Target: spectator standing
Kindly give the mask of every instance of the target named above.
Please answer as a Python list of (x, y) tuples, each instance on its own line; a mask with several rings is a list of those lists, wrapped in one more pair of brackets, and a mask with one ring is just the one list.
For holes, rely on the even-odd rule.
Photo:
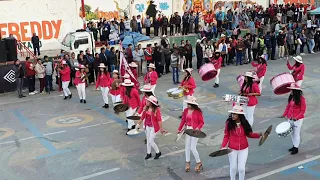
[(146, 29), (146, 36), (150, 36), (151, 21), (149, 15), (147, 15), (146, 19), (144, 21), (144, 25)]
[(162, 52), (163, 51), (165, 58), (165, 72), (166, 74), (170, 73), (170, 69), (169, 71), (171, 61), (170, 57), (171, 59), (171, 54), (170, 45), (166, 44), (163, 46)]
[(138, 24), (137, 20), (135, 16), (132, 16), (132, 20), (130, 22), (130, 27), (132, 32), (138, 32)]
[(192, 56), (193, 50), (192, 45), (191, 45), (189, 40), (186, 40), (185, 50), (186, 52), (186, 63), (185, 67), (188, 68), (192, 68)]
[(277, 42), (279, 49), (279, 58), (283, 58), (285, 53), (285, 46), (284, 48), (285, 43), (285, 39), (286, 35), (284, 34), (282, 30), (281, 31), (280, 29), (279, 34), (277, 38)]
[(173, 53), (171, 55), (171, 62), (172, 72), (173, 84), (177, 84), (181, 83), (179, 81), (179, 60), (180, 58), (179, 51), (176, 47), (174, 50), (173, 48)]
[(88, 48), (86, 51), (86, 56), (85, 54), (84, 59), (86, 59), (88, 63), (89, 72), (90, 74), (88, 78), (90, 84), (94, 84), (94, 68), (93, 66), (94, 58), (90, 52), (90, 51)]
[(45, 85), (45, 68), (43, 64), (42, 65), (42, 61), (41, 59), (37, 59), (37, 64), (35, 66), (35, 70), (40, 83), (40, 94), (45, 94), (44, 90), (43, 92)]
[(309, 31), (307, 35), (308, 40), (309, 50), (311, 52), (308, 52), (314, 54), (315, 40), (314, 42), (315, 33), (313, 29), (309, 29)]
[(132, 45), (133, 44), (129, 44), (128, 47), (127, 49), (126, 47), (126, 59), (128, 63), (131, 63), (133, 60)]
[(99, 67), (98, 66), (100, 65), (101, 61), (99, 53), (95, 53), (94, 61), (93, 64), (94, 76), (92, 76), (96, 79), (94, 79), (96, 83), (98, 72), (99, 74)]
[(195, 42), (197, 42), (196, 44), (196, 48), (197, 64), (197, 69), (201, 69), (200, 68), (203, 64), (203, 52), (201, 44), (201, 40), (199, 39)]
[(182, 18), (183, 26), (182, 35), (187, 35), (189, 30), (189, 22), (190, 18), (188, 13), (186, 12), (184, 12), (184, 14)]
[(50, 91), (56, 91), (53, 88), (52, 81), (53, 81), (52, 77), (54, 69), (54, 66), (51, 60), (50, 62), (48, 56), (44, 56), (44, 62), (43, 64), (45, 68), (45, 88), (46, 92), (50, 93)]
[[(222, 61), (221, 65), (222, 64), (221, 66), (223, 67), (227, 64), (227, 60), (228, 48), (227, 44), (225, 43), (225, 39), (223, 39), (219, 45), (218, 49), (221, 54)], [(218, 82), (217, 84), (219, 84)]]
[(138, 15), (137, 18), (137, 33), (138, 31), (141, 35), (142, 33), (142, 24), (141, 15)]
[(35, 67), (30, 58), (31, 57), (26, 57), (26, 64), (25, 62), (26, 70), (26, 75), (28, 83), (29, 89), (29, 95), (36, 95), (34, 94), (38, 93), (35, 89), (35, 73), (36, 73), (34, 69)]
[(123, 34), (125, 31), (125, 25), (123, 19), (120, 19), (119, 28), (120, 26), (120, 34)]
[(245, 47), (244, 43), (241, 37), (239, 36), (236, 47), (236, 65), (241, 64), (239, 65), (243, 65), (242, 60), (243, 54), (243, 50), (244, 52)]
[(23, 95), (22, 92), (24, 80), (24, 75), (25, 77), (24, 71), (20, 62), (20, 60), (15, 60), (14, 63), (13, 69), (15, 73), (16, 84), (17, 88), (18, 96), (20, 98), (25, 97), (27, 97)]
[(118, 69), (117, 64), (117, 56), (116, 51), (114, 47), (111, 47), (110, 52), (107, 57), (108, 63), (107, 63), (110, 67), (110, 72), (114, 72), (113, 71)]
[(109, 66), (107, 62), (108, 62), (107, 59), (106, 51), (104, 47), (103, 47), (99, 50), (101, 51), (99, 57), (100, 55), (100, 61), (102, 64), (103, 62), (105, 66), (108, 67)]
[(131, 31), (131, 23), (127, 16), (125, 16), (124, 27), (125, 25), (125, 31)]
[(180, 35), (181, 27), (181, 18), (178, 13), (179, 12), (175, 12), (174, 22), (175, 24), (175, 35)]
[(133, 52), (132, 51), (133, 59), (133, 63), (134, 61), (136, 65), (137, 63), (138, 68), (137, 66), (137, 73), (138, 77), (141, 76), (142, 72), (141, 66), (143, 54), (143, 50), (141, 48), (140, 50), (138, 46), (135, 46), (135, 48)]
[(170, 22), (170, 36), (173, 36), (174, 34), (174, 27), (175, 23), (174, 25), (175, 21), (174, 15), (171, 15), (169, 22)]
[(162, 18), (161, 17), (161, 21), (160, 25), (162, 28), (162, 36), (167, 35), (167, 30), (169, 23), (168, 19), (164, 14)]
[(159, 32), (159, 28), (160, 24), (159, 19), (155, 18), (153, 20), (154, 34), (154, 36), (157, 37)]
[(34, 51), (34, 55), (37, 56), (37, 53), (39, 57), (40, 55), (40, 40), (38, 36), (37, 37), (36, 33), (33, 33), (33, 35), (31, 39), (31, 40), (33, 47)]
[(275, 60), (275, 54), (276, 56), (275, 52), (276, 54), (277, 39), (275, 35), (275, 32), (271, 32), (271, 60)]

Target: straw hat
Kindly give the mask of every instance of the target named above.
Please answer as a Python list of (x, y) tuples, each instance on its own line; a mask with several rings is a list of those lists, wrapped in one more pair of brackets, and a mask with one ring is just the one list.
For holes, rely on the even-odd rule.
[(292, 58), (294, 59), (294, 60), (300, 63), (303, 63), (302, 57), (301, 56), (297, 56)]
[(123, 77), (123, 78), (128, 79), (130, 78), (130, 75), (126, 73), (125, 73)]
[(144, 85), (142, 89), (140, 90), (143, 92), (152, 92), (152, 89), (150, 85)]
[(80, 69), (84, 69), (87, 68), (83, 65), (80, 65), (79, 67)]
[(198, 105), (196, 106), (200, 105), (196, 102), (196, 98), (194, 96), (190, 96), (186, 99), (188, 100), (185, 100), (185, 103), (189, 104)]
[(62, 61), (62, 64), (65, 65), (68, 63), (66, 61)]
[(265, 55), (261, 55), (260, 57), (259, 55), (260, 58), (265, 59)]
[(99, 63), (101, 64), (97, 67), (102, 68), (106, 68), (105, 64), (103, 63)]
[(222, 39), (224, 37), (226, 36), (223, 34), (221, 34)]
[(126, 79), (125, 78), (124, 83), (121, 84), (124, 86), (134, 86), (134, 85), (133, 81), (132, 83), (130, 79)]
[(238, 114), (245, 114), (243, 110), (242, 106), (236, 105), (234, 106), (233, 106), (232, 110), (228, 111), (229, 113)]
[(191, 74), (192, 74), (193, 69), (192, 68), (188, 68), (184, 70), (188, 72)]
[(147, 100), (157, 106), (159, 106), (158, 101), (156, 97), (151, 95), (151, 96), (148, 97)]
[(129, 65), (129, 66), (135, 68), (139, 66), (135, 63), (135, 62), (131, 62)]
[(155, 64), (151, 63), (150, 63), (148, 67), (148, 68), (152, 68), (155, 69)]
[(253, 73), (249, 71), (245, 73), (246, 78), (247, 77), (251, 77), (252, 78), (253, 77)]
[(301, 90), (301, 89), (296, 83), (292, 83), (290, 86), (289, 88), (288, 86), (288, 89), (297, 90)]
[(217, 49), (215, 52), (216, 53), (220, 53), (220, 50)]
[(113, 73), (115, 73), (119, 74), (119, 71), (117, 70), (113, 70)]

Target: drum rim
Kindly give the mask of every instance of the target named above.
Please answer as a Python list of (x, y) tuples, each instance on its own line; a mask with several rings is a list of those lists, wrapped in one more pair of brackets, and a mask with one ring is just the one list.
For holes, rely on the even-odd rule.
[(274, 79), (279, 76), (284, 74), (288, 74), (292, 76), (289, 72), (286, 72), (279, 74), (270, 79), (270, 84), (273, 80)]
[[(294, 82), (289, 82), (285, 84), (284, 84), (281, 86), (279, 86), (272, 91), (277, 95), (278, 95), (286, 94), (292, 90), (288, 89), (288, 92), (282, 93), (276, 93), (276, 91), (280, 88), (285, 85), (287, 86), (288, 84), (289, 86)], [(272, 86), (272, 83), (271, 84)]]
[[(284, 124), (289, 124), (289, 130), (291, 126), (291, 124), (289, 122), (283, 122), (277, 125), (277, 126), (275, 130), (277, 134), (285, 133), (286, 131), (283, 132), (278, 132), (277, 130), (279, 129), (280, 127), (282, 127), (282, 126), (279, 126)], [(284, 126), (283, 127), (284, 127)]]
[[(179, 90), (179, 88), (170, 88), (172, 89), (168, 89), (167, 92), (167, 93), (172, 92), (173, 92), (173, 89)], [(170, 90), (172, 91), (169, 91)]]

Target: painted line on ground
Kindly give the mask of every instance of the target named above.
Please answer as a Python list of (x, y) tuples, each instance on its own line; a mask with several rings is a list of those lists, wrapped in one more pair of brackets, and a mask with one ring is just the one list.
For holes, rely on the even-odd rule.
[[(164, 157), (175, 155), (180, 153), (185, 152), (185, 149), (181, 149), (183, 150), (173, 151), (171, 152), (163, 155), (159, 157), (161, 158), (159, 159), (164, 158), (166, 158)], [(146, 160), (148, 161), (151, 161), (155, 159), (152, 158), (150, 159)]]
[(315, 160), (320, 159), (320, 155), (318, 155), (311, 158), (307, 159), (306, 159), (302, 161), (297, 162), (293, 164), (279, 168), (275, 170), (262, 174), (248, 179), (249, 180), (257, 180), (273, 175), (278, 173), (289, 169), (292, 168), (296, 167), (301, 165)]
[(95, 177), (100, 176), (104, 174), (106, 174), (120, 170), (120, 168), (116, 167), (118, 168), (115, 168), (99, 172), (89, 175), (81, 177), (74, 179), (72, 180), (85, 180)]
[(93, 124), (95, 125), (84, 126), (77, 129), (81, 130), (79, 129), (84, 129), (92, 127), (100, 126), (102, 124)]

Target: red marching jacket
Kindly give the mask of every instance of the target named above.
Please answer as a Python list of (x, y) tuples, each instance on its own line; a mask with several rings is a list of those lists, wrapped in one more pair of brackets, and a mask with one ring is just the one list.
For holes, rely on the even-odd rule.
[[(221, 148), (224, 148), (228, 145), (229, 148), (235, 150), (241, 150), (245, 149), (249, 146), (246, 134), (245, 133), (243, 126), (241, 125), (234, 130), (230, 130), (229, 132), (228, 126), (228, 122), (227, 121), (224, 132), (224, 136), (223, 141), (221, 145)], [(248, 137), (251, 138), (260, 138), (260, 134), (258, 133), (251, 132)]]
[(217, 59), (212, 58), (211, 61), (213, 63), (216, 70), (220, 69), (222, 64), (222, 60), (223, 60), (221, 56)]
[(196, 84), (194, 78), (190, 76), (186, 81), (184, 79), (181, 83), (181, 86), (186, 88), (187, 90), (188, 88), (188, 91), (184, 91), (184, 95), (186, 96), (189, 95), (193, 95), (194, 93), (194, 89), (196, 88)]
[(145, 96), (143, 96), (140, 107), (139, 106), (138, 114), (141, 114), (143, 110), (146, 105), (146, 103), (147, 99), (146, 101), (147, 97)]
[(111, 85), (111, 79), (109, 73), (100, 73), (99, 71), (98, 76), (96, 83), (96, 88), (100, 87), (98, 86), (103, 87), (110, 87)]
[[(121, 87), (123, 86), (121, 86), (115, 90), (111, 89), (110, 89), (109, 93), (114, 96), (120, 95), (121, 91)], [(111, 85), (114, 81), (114, 78), (111, 78), (110, 81), (111, 83), (112, 81)]]
[(298, 66), (297, 68), (295, 65), (291, 66), (288, 62), (287, 65), (287, 66), (289, 70), (293, 70), (292, 74), (294, 78), (295, 81), (303, 80), (304, 78), (305, 69), (305, 65), (304, 64), (300, 64), (299, 68)]
[(304, 118), (304, 115), (306, 111), (307, 106), (306, 105), (306, 101), (304, 97), (302, 95), (300, 99), (300, 104), (298, 105), (297, 106), (293, 100), (292, 100), (289, 102), (283, 114), (283, 116), (288, 118), (289, 119), (294, 119), (298, 120)]
[[(157, 107), (155, 113), (151, 112), (151, 121), (154, 128), (155, 133), (157, 133), (160, 129), (159, 122), (163, 121), (162, 120), (161, 111), (160, 113), (160, 109), (161, 108)], [(144, 120), (146, 117), (146, 111), (143, 111), (141, 118), (141, 120)], [(143, 122), (146, 123), (146, 121)]]
[[(260, 93), (260, 90), (257, 84), (257, 83), (254, 82), (252, 85), (252, 89), (249, 88), (251, 87), (244, 87), (244, 93), (248, 94), (251, 93)], [(248, 102), (247, 106), (254, 106), (258, 104), (258, 98), (255, 96), (245, 96), (248, 97)], [(240, 91), (241, 93), (241, 90)]]
[[(79, 69), (78, 71), (76, 71), (74, 82), (75, 86), (76, 85), (83, 83), (86, 83), (86, 81), (83, 81), (81, 78), (81, 73)], [(85, 74), (87, 73), (83, 72), (84, 75), (87, 75)]]
[(192, 116), (191, 121), (187, 121), (188, 109), (189, 108), (185, 108), (183, 113), (182, 115), (182, 119), (178, 129), (179, 133), (180, 132), (184, 126), (184, 125), (188, 126), (192, 126), (194, 130), (199, 129), (197, 130), (201, 130), (204, 125), (204, 120), (202, 112), (195, 110), (192, 112)]
[(256, 73), (258, 77), (259, 78), (260, 78), (264, 76), (265, 76), (267, 69), (267, 68), (266, 64), (255, 64), (252, 60), (252, 66), (258, 68), (256, 69)]
[(69, 67), (70, 66), (65, 66), (64, 69), (60, 70), (59, 72), (61, 75), (61, 80), (64, 82), (70, 81), (70, 75), (71, 71)]
[(136, 107), (140, 106), (141, 102), (140, 103), (140, 98), (138, 90), (134, 88), (132, 88), (130, 94), (130, 98), (125, 94), (126, 90), (125, 88), (124, 92), (123, 103), (126, 104), (130, 105), (128, 106), (131, 107), (133, 109), (138, 108)]
[(144, 81), (146, 84), (150, 83), (151, 85), (155, 85), (157, 84), (158, 76), (157, 72), (155, 71), (151, 71), (153, 72), (148, 72), (144, 77)]

